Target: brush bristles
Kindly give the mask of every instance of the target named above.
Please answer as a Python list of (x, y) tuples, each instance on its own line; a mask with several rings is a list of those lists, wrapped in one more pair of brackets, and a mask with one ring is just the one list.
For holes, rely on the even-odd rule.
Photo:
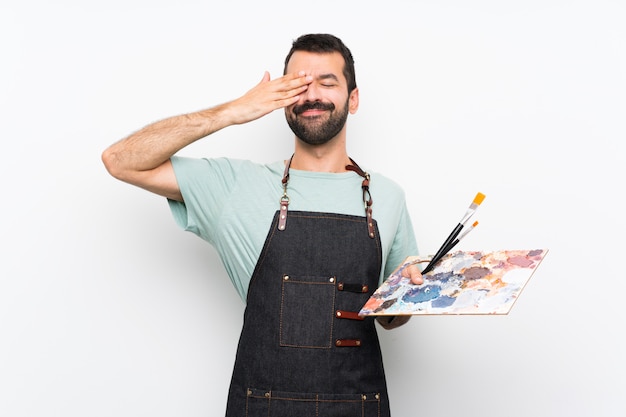
[(483, 201), (485, 197), (485, 195), (479, 192), (475, 197), (474, 201), (473, 199), (473, 204), (480, 205)]

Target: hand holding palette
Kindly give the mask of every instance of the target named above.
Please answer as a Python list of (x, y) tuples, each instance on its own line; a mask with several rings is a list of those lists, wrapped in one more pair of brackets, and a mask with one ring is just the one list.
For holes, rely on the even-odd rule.
[(531, 250), (504, 250), (488, 252), (474, 251), (457, 251), (443, 256), (430, 273), (423, 275), (424, 283), (420, 285), (413, 285), (408, 278), (400, 276), (402, 269), (410, 264), (420, 262), (419, 258), (413, 261), (408, 261), (388, 278), (375, 292), (358, 313), (363, 316), (391, 315), (496, 314), (508, 314), (521, 292), (536, 269), (547, 253), (548, 249), (533, 249)]

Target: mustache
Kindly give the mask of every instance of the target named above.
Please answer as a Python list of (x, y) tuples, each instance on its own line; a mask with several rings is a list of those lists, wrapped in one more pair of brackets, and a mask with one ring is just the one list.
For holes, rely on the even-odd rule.
[(325, 103), (316, 101), (294, 106), (293, 110), (294, 114), (299, 115), (304, 112), (308, 110), (327, 110), (332, 111), (335, 109), (335, 105), (332, 103)]

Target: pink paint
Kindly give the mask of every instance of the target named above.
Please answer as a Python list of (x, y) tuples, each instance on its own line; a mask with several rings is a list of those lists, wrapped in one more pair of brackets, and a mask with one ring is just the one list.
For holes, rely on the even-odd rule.
[(508, 258), (508, 262), (511, 264), (524, 268), (528, 268), (532, 266), (534, 262), (530, 259), (525, 256), (515, 256)]

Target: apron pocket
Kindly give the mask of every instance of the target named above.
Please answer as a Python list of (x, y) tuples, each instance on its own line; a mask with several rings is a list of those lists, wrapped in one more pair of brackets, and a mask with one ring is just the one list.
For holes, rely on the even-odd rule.
[(268, 391), (250, 388), (248, 392), (246, 403), (246, 417), (295, 417), (380, 417), (380, 395), (375, 393), (365, 394), (321, 394)]
[(282, 290), (280, 316), (280, 345), (287, 347), (318, 348), (332, 348), (332, 329), (334, 316), (335, 294), (335, 277), (298, 276), (284, 275), (282, 281)]

